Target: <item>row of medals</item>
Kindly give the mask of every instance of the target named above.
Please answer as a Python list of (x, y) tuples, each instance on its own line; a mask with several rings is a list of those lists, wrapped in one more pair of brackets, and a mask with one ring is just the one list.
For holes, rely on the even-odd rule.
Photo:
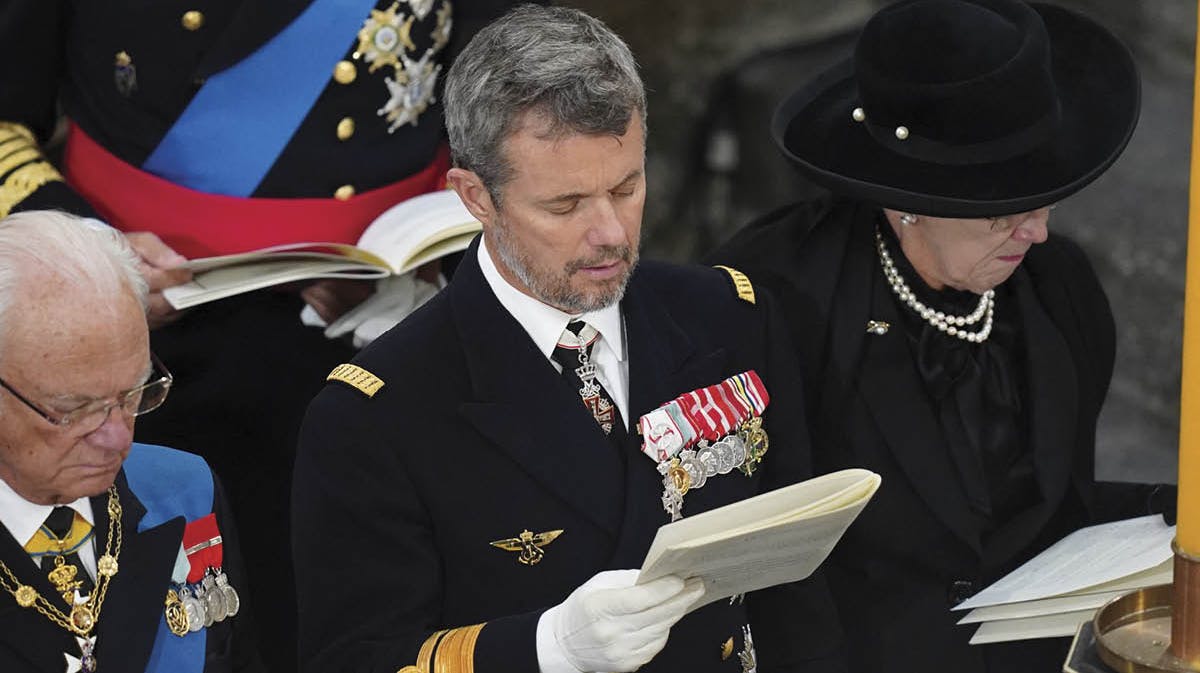
[(696, 450), (686, 449), (680, 451), (677, 457), (660, 463), (658, 469), (664, 476), (664, 492), (662, 498), (664, 509), (677, 521), (682, 515), (683, 496), (690, 490), (701, 488), (711, 476), (728, 474), (736, 468), (751, 477), (767, 450), (769, 442), (760, 417), (755, 416), (742, 423), (736, 432), (711, 443), (704, 439), (699, 442)]
[(220, 569), (209, 568), (201, 582), (180, 585), (168, 591), (164, 613), (170, 631), (177, 636), (183, 636), (190, 632), (195, 632), (236, 615), (240, 607), (240, 598), (237, 592), (229, 583), (227, 575)]

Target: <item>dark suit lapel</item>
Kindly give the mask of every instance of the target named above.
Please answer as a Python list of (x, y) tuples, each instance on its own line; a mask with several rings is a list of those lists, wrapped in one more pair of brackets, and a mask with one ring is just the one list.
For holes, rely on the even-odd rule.
[[(861, 346), (862, 359), (858, 369), (857, 388), (876, 422), (881, 436), (914, 489), (944, 524), (977, 552), (981, 552), (980, 540), (969, 515), (969, 506), (949, 457), (943, 434), (914, 365), (913, 358), (902, 323), (903, 319), (878, 266), (871, 227), (861, 224), (851, 241), (838, 298), (832, 310), (831, 354), (833, 366), (844, 371), (854, 366), (852, 359)], [(892, 327), (883, 335), (867, 335), (867, 320), (887, 321)]]
[[(11, 592), (5, 591), (0, 598), (0, 639), (13, 655), (19, 657), (35, 670), (59, 673), (65, 669), (64, 653), (79, 654), (74, 637), (67, 631), (33, 609), (20, 607)], [(34, 562), (6, 528), (0, 525), (0, 558), (18, 580), (35, 588), (39, 594), (49, 599), (65, 611), (65, 606), (52, 587), (45, 573)]]
[(522, 327), (499, 303), (483, 276), (476, 259), (478, 238), (466, 253), (448, 290), (458, 333), (463, 345), (474, 400), (462, 404), (459, 411), (476, 429), (550, 491), (615, 537), (618, 531), (623, 503), (623, 467), (621, 458), (578, 397), (536, 347)]
[(1029, 276), (1023, 269), (1019, 269), (1011, 281), (1020, 307), (1027, 358), (1029, 436), (1040, 489), (1045, 503), (1049, 505), (1046, 515), (1059, 503), (1068, 482), (1076, 438), (1075, 432), (1079, 400), (1075, 386), (1078, 379), (1070, 349), (1062, 335), (1041, 306)]
[[(119, 570), (110, 583), (97, 631), (97, 658), (101, 670), (139, 672), (145, 669), (163, 613), (166, 592), (171, 584), (171, 575), (180, 547), (185, 522), (181, 516), (139, 533), (137, 526), (147, 511), (128, 488), (123, 471), (116, 480), (122, 510), (122, 543), (119, 558)], [(106, 495), (92, 499), (98, 531), (107, 531)], [(98, 548), (103, 550), (103, 535), (98, 540)]]
[[(668, 307), (634, 275), (621, 306), (625, 320), (629, 363), (629, 423), (633, 430), (627, 443), (626, 490), (625, 515), (612, 565), (616, 567), (635, 567), (641, 564), (656, 529), (671, 520), (661, 505), (662, 478), (654, 461), (640, 451), (642, 439), (637, 433), (637, 423), (641, 416), (686, 392), (719, 382), (735, 372), (725, 371), (728, 353), (723, 349), (706, 352), (696, 351), (693, 341), (685, 329), (674, 320)], [(685, 514), (707, 510), (705, 496), (713, 496), (720, 488), (708, 487), (689, 493), (685, 503)]]

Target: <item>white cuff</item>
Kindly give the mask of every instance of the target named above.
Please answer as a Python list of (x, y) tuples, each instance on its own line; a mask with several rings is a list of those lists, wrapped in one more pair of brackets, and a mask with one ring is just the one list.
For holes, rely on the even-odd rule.
[(556, 606), (544, 612), (539, 619), (536, 631), (536, 646), (539, 668), (541, 673), (583, 673), (567, 660), (553, 632), (553, 622), (560, 606)]

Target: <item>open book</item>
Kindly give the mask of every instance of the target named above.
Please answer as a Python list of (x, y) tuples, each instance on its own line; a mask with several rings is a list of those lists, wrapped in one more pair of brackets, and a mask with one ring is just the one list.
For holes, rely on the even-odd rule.
[(672, 573), (682, 579), (701, 578), (707, 588), (704, 597), (693, 608), (724, 598), (808, 577), (828, 555), (847, 528), (874, 494), (881, 481), (879, 475), (864, 469), (848, 469), (824, 475), (674, 522), (660, 527), (644, 561), (638, 580), (640, 584)]
[(1084, 528), (1069, 535), (979, 593), (952, 609), (971, 610), (959, 624), (980, 624), (970, 642), (976, 644), (1072, 635), (1108, 601), (1134, 589), (1172, 582), (1173, 555), (1170, 545), (1176, 529), (1165, 524), (1160, 515), (1152, 515)]
[(381, 214), (366, 228), (356, 245), (325, 242), (292, 243), (236, 254), (190, 260), (186, 265), (194, 274), (192, 282), (165, 289), (164, 296), (173, 307), (182, 309), (242, 293), (289, 282), (320, 278), (370, 279), (405, 273), (442, 256), (465, 249), (481, 226), (462, 204), (456, 193), (450, 190), (441, 190), (407, 199)]

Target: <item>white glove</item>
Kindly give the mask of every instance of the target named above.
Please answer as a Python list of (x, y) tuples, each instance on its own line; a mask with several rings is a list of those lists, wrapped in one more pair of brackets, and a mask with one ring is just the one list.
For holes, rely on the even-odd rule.
[(406, 317), (435, 295), (447, 282), (439, 275), (437, 285), (416, 277), (415, 272), (409, 272), (405, 274), (389, 276), (378, 281), (375, 293), (356, 307), (347, 312), (328, 326), (311, 306), (306, 305), (301, 313), (301, 323), (311, 326), (325, 327), (325, 336), (330, 339), (337, 339), (352, 331), (354, 347), (362, 348)]
[[(543, 672), (556, 667), (548, 663), (564, 660), (579, 671), (628, 672), (648, 662), (666, 645), (670, 629), (704, 593), (703, 583), (698, 580), (685, 581), (670, 575), (638, 586), (634, 584), (639, 573), (636, 569), (600, 572), (574, 591), (566, 600), (543, 614), (538, 625), (538, 656)], [(553, 636), (551, 643), (541, 636), (547, 632)], [(551, 647), (558, 651), (542, 651)]]

